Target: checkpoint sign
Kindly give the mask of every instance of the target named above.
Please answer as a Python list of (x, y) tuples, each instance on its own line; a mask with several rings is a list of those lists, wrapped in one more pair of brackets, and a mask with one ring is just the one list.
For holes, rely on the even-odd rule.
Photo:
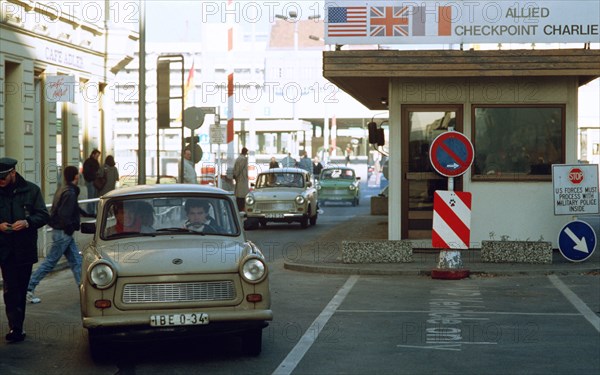
[(571, 165), (561, 164), (554, 164), (552, 167), (552, 174), (554, 197), (554, 211), (555, 215), (572, 215), (595, 214), (600, 213), (600, 197), (599, 189), (600, 181), (598, 168), (598, 164), (575, 164)]
[(574, 262), (579, 262), (584, 261), (592, 255), (597, 245), (597, 238), (593, 229), (587, 222), (576, 220), (565, 225), (560, 232), (558, 238), (559, 252), (568, 260)]
[(454, 131), (448, 131), (437, 136), (431, 143), (429, 155), (431, 163), (435, 170), (442, 175), (448, 177), (456, 177), (465, 173), (472, 164), (474, 156), (474, 151), (473, 146), (469, 139), (462, 133)]

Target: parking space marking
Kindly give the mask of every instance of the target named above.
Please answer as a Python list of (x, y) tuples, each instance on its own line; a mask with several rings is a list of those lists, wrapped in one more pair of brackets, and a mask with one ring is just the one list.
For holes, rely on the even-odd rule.
[(341, 288), (315, 320), (300, 339), (299, 341), (273, 373), (275, 375), (290, 375), (316, 340), (323, 328), (342, 303), (360, 277), (352, 274)]
[(548, 277), (551, 282), (565, 297), (592, 325), (600, 333), (600, 318), (565, 284), (555, 275), (548, 275)]

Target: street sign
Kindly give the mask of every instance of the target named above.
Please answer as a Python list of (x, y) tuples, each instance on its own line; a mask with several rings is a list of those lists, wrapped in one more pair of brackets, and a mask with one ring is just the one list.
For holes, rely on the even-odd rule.
[(462, 133), (453, 131), (449, 131), (439, 135), (432, 141), (429, 152), (430, 161), (435, 170), (442, 175), (448, 177), (456, 177), (464, 174), (471, 165), (474, 157), (474, 151), (473, 146), (469, 139)]
[(592, 255), (597, 245), (597, 238), (593, 229), (587, 222), (576, 220), (565, 225), (560, 232), (558, 238), (559, 252), (568, 260), (574, 262), (579, 262), (584, 261)]
[(227, 130), (226, 126), (222, 126), (219, 124), (212, 124), (210, 127), (209, 131), (210, 139), (211, 143), (216, 144), (226, 144)]
[(184, 123), (183, 125), (187, 128), (194, 130), (202, 126), (204, 122), (206, 114), (216, 114), (216, 107), (189, 107), (184, 110)]
[(432, 246), (435, 248), (458, 249), (468, 249), (470, 244), (470, 231), (471, 205), (472, 195), (468, 192), (445, 191), (437, 190), (434, 194), (433, 228), (432, 235)]
[(554, 198), (554, 211), (555, 215), (567, 215), (596, 214), (600, 213), (600, 209), (598, 164), (578, 164), (572, 165), (554, 164), (552, 167), (552, 174)]

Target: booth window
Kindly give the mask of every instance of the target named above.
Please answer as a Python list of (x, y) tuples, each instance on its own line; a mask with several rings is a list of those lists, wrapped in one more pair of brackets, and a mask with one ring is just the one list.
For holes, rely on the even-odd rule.
[(472, 169), (472, 178), (479, 181), (486, 180), (494, 181), (551, 180), (551, 164), (564, 163), (565, 158), (564, 151), (565, 105), (515, 106), (486, 105), (484, 106), (473, 106), (472, 116), (475, 157)]

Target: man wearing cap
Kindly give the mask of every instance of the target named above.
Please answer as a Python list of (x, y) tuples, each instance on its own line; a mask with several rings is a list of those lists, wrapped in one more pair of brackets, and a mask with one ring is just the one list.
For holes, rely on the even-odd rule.
[(25, 339), (23, 328), (25, 313), (27, 288), (32, 271), (33, 264), (37, 262), (37, 248), (38, 230), (49, 222), (49, 214), (44, 202), (42, 194), (38, 186), (25, 180), (15, 169), (17, 160), (3, 156), (0, 160), (0, 265), (3, 281), (3, 294), (7, 318), (10, 330), (5, 339), (10, 342), (17, 342)]

